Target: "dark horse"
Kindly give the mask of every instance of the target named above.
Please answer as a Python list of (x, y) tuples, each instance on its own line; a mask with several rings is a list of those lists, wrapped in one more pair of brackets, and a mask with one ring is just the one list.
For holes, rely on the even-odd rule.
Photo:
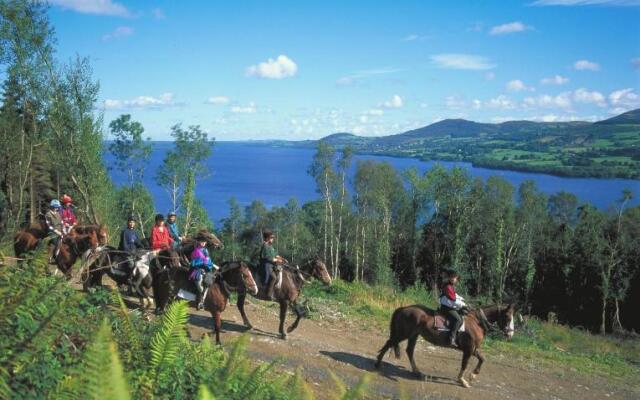
[[(315, 257), (302, 264), (302, 266), (290, 266), (286, 265), (282, 267), (282, 271), (278, 278), (281, 282), (277, 282), (274, 291), (275, 302), (278, 302), (280, 306), (280, 316), (279, 331), (281, 339), (286, 339), (286, 334), (284, 330), (284, 325), (288, 308), (290, 305), (296, 314), (296, 319), (292, 325), (287, 328), (287, 333), (291, 333), (298, 326), (300, 319), (304, 316), (304, 312), (297, 303), (299, 297), (303, 286), (306, 281), (305, 277), (315, 277), (321, 280), (325, 285), (331, 285), (332, 280), (323, 261), (319, 257)], [(252, 326), (244, 310), (244, 305), (246, 294), (242, 289), (238, 294), (237, 306), (242, 316), (245, 326), (251, 329)], [(268, 301), (273, 301), (267, 295), (267, 288), (262, 284), (263, 280), (258, 278), (261, 288), (255, 297), (261, 300)], [(256, 276), (260, 276), (259, 272)]]
[[(217, 272), (207, 274), (204, 281), (206, 287), (204, 295), (204, 308), (211, 313), (214, 320), (214, 329), (216, 337), (216, 343), (220, 345), (221, 314), (225, 309), (231, 293), (246, 288), (254, 294), (258, 293), (258, 288), (254, 280), (250, 269), (246, 263), (241, 261), (224, 263)], [(158, 311), (163, 311), (167, 304), (185, 291), (195, 293), (195, 283), (189, 279), (189, 269), (181, 267), (176, 268), (168, 268), (154, 272), (153, 282), (155, 303)]]
[[(413, 305), (396, 309), (392, 316), (390, 326), (390, 337), (379, 353), (375, 366), (379, 369), (385, 354), (390, 348), (394, 349), (396, 357), (400, 358), (400, 351), (399, 344), (403, 341), (408, 339), (408, 344), (406, 350), (414, 374), (421, 379), (426, 378), (418, 369), (415, 363), (413, 354), (418, 337), (422, 336), (427, 341), (437, 346), (449, 347), (448, 340), (449, 331), (439, 329), (436, 325), (436, 312), (422, 305)], [(491, 305), (474, 310), (464, 317), (465, 331), (458, 333), (458, 349), (463, 352), (462, 364), (457, 380), (465, 387), (469, 387), (469, 383), (465, 380), (463, 376), (468, 364), (469, 358), (473, 355), (478, 359), (478, 363), (470, 377), (473, 381), (480, 371), (484, 358), (480, 352), (480, 346), (488, 330), (495, 322), (506, 336), (512, 338), (514, 331), (513, 321), (515, 309), (514, 304), (506, 306)], [(437, 318), (441, 318), (438, 313)]]
[(19, 231), (14, 237), (14, 253), (16, 257), (22, 257), (27, 253), (35, 249), (41, 241), (47, 237), (48, 233), (48, 228), (43, 215), (39, 215), (36, 223), (31, 224), (26, 228)]
[[(181, 260), (183, 267), (188, 268), (190, 267), (190, 258), (193, 251), (197, 243), (196, 239), (191, 237), (186, 237), (181, 243), (177, 250), (181, 256)], [(200, 236), (206, 238), (207, 247), (210, 250), (221, 249), (225, 248), (223, 242), (214, 234), (204, 229), (201, 229), (196, 233), (195, 237)]]
[(64, 273), (67, 278), (71, 278), (72, 267), (78, 259), (83, 256), (86, 252), (97, 249), (98, 241), (95, 232), (82, 235), (76, 235), (75, 237), (67, 236), (63, 238), (60, 245), (58, 254), (55, 257), (55, 263), (60, 271)]
[(107, 275), (118, 285), (129, 285), (130, 289), (138, 295), (142, 309), (150, 306), (152, 302), (152, 284), (154, 272), (167, 268), (180, 268), (180, 258), (178, 252), (172, 249), (161, 250), (156, 252), (150, 251), (141, 251), (134, 263), (133, 269), (129, 268), (129, 254), (110, 246), (106, 246), (96, 255), (93, 262), (88, 265), (87, 274), (83, 279), (83, 289), (87, 290), (101, 284), (103, 274)]
[(96, 224), (92, 225), (77, 225), (69, 232), (69, 236), (73, 236), (87, 234), (94, 232), (98, 240), (99, 245), (103, 246), (107, 244), (108, 238), (106, 227), (102, 224)]

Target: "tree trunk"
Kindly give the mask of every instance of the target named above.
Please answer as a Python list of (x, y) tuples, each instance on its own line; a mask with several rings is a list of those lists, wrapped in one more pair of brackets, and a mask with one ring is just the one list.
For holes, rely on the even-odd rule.
[(606, 332), (606, 303), (607, 305), (606, 295), (603, 295), (602, 298), (601, 322), (600, 329), (600, 333), (604, 335)]

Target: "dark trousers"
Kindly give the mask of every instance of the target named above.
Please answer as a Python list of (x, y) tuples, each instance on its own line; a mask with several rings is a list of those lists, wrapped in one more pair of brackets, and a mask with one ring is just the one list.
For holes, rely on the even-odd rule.
[(444, 315), (446, 315), (449, 320), (451, 325), (450, 330), (452, 336), (456, 334), (458, 330), (461, 326), (463, 322), (462, 318), (458, 312), (458, 311), (452, 308), (442, 305), (441, 308)]
[(266, 286), (269, 282), (274, 276), (274, 268), (275, 266), (271, 263), (264, 263), (264, 285)]

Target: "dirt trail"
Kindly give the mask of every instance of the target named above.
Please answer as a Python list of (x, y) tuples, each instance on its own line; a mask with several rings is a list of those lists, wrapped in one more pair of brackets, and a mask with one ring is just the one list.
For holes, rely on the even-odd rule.
[[(372, 368), (378, 351), (386, 340), (388, 332), (369, 328), (339, 318), (329, 321), (302, 320), (300, 326), (283, 341), (277, 335), (278, 323), (277, 306), (253, 300), (244, 307), (255, 329), (249, 331), (248, 356), (259, 361), (268, 361), (280, 359), (285, 369), (293, 371), (301, 367), (306, 380), (320, 398), (328, 397), (327, 388), (334, 387), (328, 371), (331, 371), (348, 384), (354, 384), (365, 372), (372, 372), (370, 388), (371, 398), (397, 398), (401, 392), (413, 399), (575, 399), (583, 400), (620, 399), (640, 399), (640, 392), (629, 386), (622, 387), (601, 377), (582, 375), (558, 368), (542, 370), (538, 367), (514, 360), (505, 355), (485, 355), (486, 360), (478, 380), (468, 389), (461, 387), (455, 379), (460, 367), (461, 353), (452, 349), (435, 347), (420, 339), (416, 348), (415, 356), (418, 366), (428, 377), (426, 381), (419, 381), (412, 376), (403, 343), (401, 360), (387, 356), (380, 372)], [(223, 314), (223, 331), (221, 338), (223, 345), (245, 332), (241, 317), (235, 305), (231, 304)], [(205, 334), (211, 334), (213, 321), (209, 313), (191, 309), (189, 333), (193, 339), (199, 339)], [(476, 359), (472, 358), (467, 372), (475, 367)], [(290, 314), (287, 326), (294, 320)]]

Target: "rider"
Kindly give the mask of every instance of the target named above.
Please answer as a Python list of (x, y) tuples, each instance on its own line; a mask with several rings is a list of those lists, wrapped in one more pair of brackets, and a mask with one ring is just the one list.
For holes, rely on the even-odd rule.
[(66, 236), (73, 228), (77, 223), (77, 219), (73, 210), (72, 198), (68, 195), (64, 194), (61, 199), (62, 204), (62, 208), (60, 212), (62, 220), (63, 226), (63, 232)]
[(170, 235), (167, 227), (164, 222), (164, 216), (161, 214), (157, 214), (155, 217), (155, 224), (152, 229), (150, 237), (151, 245), (152, 250), (163, 250), (172, 248), (173, 240)]
[(51, 237), (50, 242), (54, 249), (50, 254), (50, 258), (53, 259), (58, 254), (60, 241), (64, 234), (62, 218), (60, 212), (61, 205), (58, 199), (51, 200), (49, 209), (45, 215), (45, 219), (48, 229), (48, 233)]
[(203, 281), (205, 273), (209, 272), (213, 269), (218, 270), (219, 268), (212, 261), (209, 255), (208, 250), (206, 247), (207, 243), (207, 238), (199, 234), (196, 238), (197, 243), (191, 255), (191, 271), (189, 277), (195, 284), (198, 292), (197, 297), (197, 309), (200, 310), (204, 307), (204, 292)]
[(263, 233), (263, 243), (260, 252), (260, 262), (261, 266), (264, 270), (264, 286), (268, 285), (267, 296), (269, 299), (274, 300), (274, 288), (277, 276), (276, 275), (274, 269), (277, 265), (283, 265), (286, 261), (281, 256), (277, 255), (276, 251), (273, 247), (273, 243), (275, 239), (275, 234), (270, 230), (265, 230)]
[(133, 269), (134, 262), (136, 253), (139, 249), (143, 249), (144, 247), (141, 241), (135, 228), (136, 220), (134, 216), (129, 216), (127, 220), (127, 227), (122, 230), (120, 237), (119, 250), (127, 253), (129, 258), (127, 265), (129, 269)]
[(462, 318), (458, 311), (466, 305), (462, 296), (456, 294), (454, 286), (456, 285), (459, 279), (458, 273), (454, 269), (450, 269), (447, 271), (447, 277), (442, 286), (440, 298), (441, 310), (446, 315), (450, 322), (450, 338), (449, 336), (450, 345), (456, 347), (456, 339), (457, 333), (463, 322)]
[(174, 248), (179, 246), (181, 242), (184, 238), (179, 235), (179, 231), (178, 226), (176, 220), (176, 213), (172, 211), (168, 213), (168, 217), (167, 226), (169, 230), (170, 235), (173, 240), (173, 244)]

